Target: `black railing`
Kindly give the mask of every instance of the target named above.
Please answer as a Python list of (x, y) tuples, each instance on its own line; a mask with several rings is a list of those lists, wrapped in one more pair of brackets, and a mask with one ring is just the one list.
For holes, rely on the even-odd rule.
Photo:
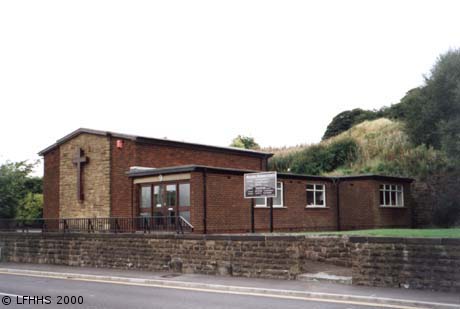
[(151, 217), (136, 217), (132, 218), (128, 217), (116, 218), (74, 218), (52, 219), (0, 219), (0, 231), (17, 232), (21, 232), (72, 233), (131, 233), (140, 232), (144, 233), (161, 232), (169, 232), (184, 233), (193, 231), (193, 226), (186, 220), (182, 217), (168, 216), (153, 216)]

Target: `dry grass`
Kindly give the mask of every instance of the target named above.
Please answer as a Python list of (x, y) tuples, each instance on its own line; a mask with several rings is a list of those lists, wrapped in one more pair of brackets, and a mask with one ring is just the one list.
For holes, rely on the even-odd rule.
[[(336, 136), (321, 142), (320, 144), (326, 145), (346, 139), (352, 139), (358, 144), (359, 150), (358, 158), (347, 166), (343, 166), (327, 175), (336, 175), (370, 173), (403, 174), (406, 176), (415, 176), (420, 169), (426, 168), (428, 169), (442, 159), (439, 153), (435, 149), (419, 147), (414, 148), (404, 131), (404, 124), (400, 122), (394, 121), (384, 118), (380, 118), (372, 121), (365, 121)], [(274, 153), (276, 157), (280, 158), (291, 156), (311, 146), (312, 145), (298, 145), (293, 147), (271, 148), (264, 149)], [(389, 167), (393, 171), (388, 171)]]

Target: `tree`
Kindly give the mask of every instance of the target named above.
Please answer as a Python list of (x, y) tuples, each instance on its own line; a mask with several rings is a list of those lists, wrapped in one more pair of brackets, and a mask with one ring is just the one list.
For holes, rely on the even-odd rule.
[(459, 123), (460, 117), (460, 49), (451, 50), (440, 56), (431, 71), (430, 76), (425, 79), (425, 85), (415, 92), (407, 95), (402, 101), (406, 101), (406, 130), (411, 140), (416, 144), (424, 144), (435, 147), (437, 149), (443, 149), (453, 159), (458, 159), (460, 152), (460, 127)]
[(238, 135), (237, 137), (233, 139), (231, 144), (229, 145), (232, 147), (242, 148), (247, 149), (260, 149), (260, 147), (255, 141), (253, 137), (244, 136), (242, 135)]
[(366, 120), (371, 120), (375, 119), (379, 117), (379, 112), (375, 111), (364, 110), (359, 108), (342, 112), (335, 116), (331, 122), (328, 126), (321, 140), (325, 140), (331, 137), (338, 135), (343, 132), (348, 130), (353, 126)]
[(43, 194), (37, 193), (28, 192), (24, 198), (20, 201), (19, 206), (16, 212), (16, 218), (24, 220), (40, 218), (43, 216)]
[(31, 181), (30, 175), (35, 164), (30, 164), (25, 161), (17, 162), (9, 162), (9, 161), (4, 164), (0, 165), (0, 218), (14, 218), (17, 210), (22, 200), (24, 199), (28, 192), (27, 183)]
[(458, 226), (460, 223), (460, 193), (456, 185), (449, 185), (449, 183), (458, 184), (460, 180), (460, 174), (456, 173), (452, 173), (444, 176), (439, 184), (436, 184), (435, 197), (433, 200), (432, 217), (432, 221), (436, 226), (445, 227), (449, 227)]

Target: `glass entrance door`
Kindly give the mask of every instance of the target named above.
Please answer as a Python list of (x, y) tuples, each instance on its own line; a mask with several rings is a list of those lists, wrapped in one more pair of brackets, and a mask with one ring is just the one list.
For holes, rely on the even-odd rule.
[(171, 224), (174, 224), (177, 210), (176, 206), (177, 204), (177, 185), (175, 184), (168, 184), (165, 186), (166, 192), (165, 191), (166, 198), (165, 205), (167, 209)]

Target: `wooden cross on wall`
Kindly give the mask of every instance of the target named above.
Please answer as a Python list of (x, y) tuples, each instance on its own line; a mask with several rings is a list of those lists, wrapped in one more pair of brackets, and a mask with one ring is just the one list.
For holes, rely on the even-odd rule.
[(83, 185), (83, 165), (89, 162), (89, 158), (85, 156), (84, 157), (84, 153), (83, 149), (80, 148), (76, 150), (76, 153), (74, 158), (72, 162), (76, 165), (77, 169), (77, 198), (80, 202), (84, 200)]

